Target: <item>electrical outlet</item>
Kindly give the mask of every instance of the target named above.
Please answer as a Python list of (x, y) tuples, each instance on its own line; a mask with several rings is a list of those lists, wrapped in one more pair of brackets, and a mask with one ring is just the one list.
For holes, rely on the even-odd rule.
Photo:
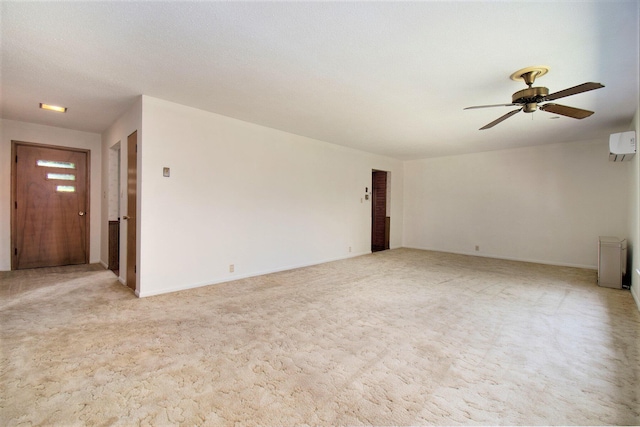
[(233, 273), (235, 269), (234, 264), (230, 264), (229, 267), (229, 272), (232, 273)]
[(475, 247), (475, 251), (479, 251), (480, 249), (479, 245), (476, 245)]
[(350, 253), (351, 251), (352, 253), (352, 248), (350, 245), (348, 249)]

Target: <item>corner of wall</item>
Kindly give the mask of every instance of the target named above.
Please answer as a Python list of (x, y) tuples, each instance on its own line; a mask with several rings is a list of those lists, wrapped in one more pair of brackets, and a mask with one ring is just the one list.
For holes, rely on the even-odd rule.
[[(628, 239), (631, 249), (631, 255), (629, 270), (627, 273), (631, 275), (631, 293), (640, 312), (640, 155), (636, 154), (632, 160), (629, 170), (629, 228)], [(629, 129), (636, 131), (636, 152), (637, 150), (637, 140), (640, 133), (640, 108), (637, 108)], [(638, 99), (638, 105), (640, 105), (640, 99)]]
[[(109, 190), (110, 168), (109, 169), (110, 149), (119, 142), (125, 145), (128, 135), (141, 128), (142, 104), (142, 96), (139, 96), (126, 112), (116, 119), (101, 135), (102, 171), (101, 182), (105, 193)], [(101, 207), (102, 219), (100, 226), (101, 240), (100, 257), (102, 264), (107, 264), (109, 257), (108, 233), (109, 219), (109, 198), (103, 195)], [(120, 231), (120, 271), (126, 271), (126, 252), (125, 239), (123, 239), (124, 227)], [(121, 161), (120, 182), (126, 182), (126, 150), (121, 150)]]
[[(630, 171), (629, 216), (629, 236), (631, 244), (631, 292), (640, 312), (640, 155), (636, 154), (632, 160)], [(636, 133), (636, 147), (637, 145), (637, 138), (640, 133), (640, 107), (636, 111), (631, 127)], [(640, 98), (638, 104), (640, 106)]]

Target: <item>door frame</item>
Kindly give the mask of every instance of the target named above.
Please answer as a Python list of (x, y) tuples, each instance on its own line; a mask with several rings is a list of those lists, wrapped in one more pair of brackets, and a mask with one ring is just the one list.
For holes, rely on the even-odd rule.
[(16, 159), (18, 146), (27, 146), (78, 152), (86, 154), (86, 169), (85, 186), (86, 190), (85, 201), (86, 232), (85, 247), (85, 260), (84, 264), (89, 264), (90, 256), (90, 245), (91, 239), (90, 235), (91, 201), (91, 190), (90, 186), (91, 180), (91, 150), (73, 147), (12, 140), (11, 145), (11, 195), (10, 208), (11, 212), (10, 217), (10, 236), (11, 270), (16, 270), (16, 258), (14, 254), (14, 248), (16, 248), (17, 242), (16, 230), (17, 222), (15, 208), (17, 201), (17, 163)]
[(127, 138), (126, 150), (127, 164), (126, 195), (127, 194), (126, 214), (121, 217), (127, 222), (125, 238), (126, 253), (125, 257), (126, 261), (126, 269), (124, 274), (126, 286), (131, 289), (134, 293), (139, 294), (138, 244), (139, 221), (138, 220), (138, 207), (139, 203), (138, 190), (139, 175), (138, 170), (140, 140), (138, 137), (138, 130), (134, 130)]
[[(379, 169), (372, 169), (371, 174), (371, 231), (370, 235), (371, 251), (374, 252), (386, 250), (390, 249), (389, 243), (390, 229), (389, 216), (387, 216), (387, 212), (389, 209), (389, 194), (391, 189), (389, 183), (390, 176), (391, 172)], [(377, 195), (377, 187), (374, 177), (376, 173), (384, 173), (385, 178), (384, 183), (384, 214), (382, 218), (378, 218), (375, 214), (376, 208), (379, 202)], [(383, 245), (374, 245), (374, 235), (376, 231), (376, 219), (382, 222), (384, 230), (384, 238)]]

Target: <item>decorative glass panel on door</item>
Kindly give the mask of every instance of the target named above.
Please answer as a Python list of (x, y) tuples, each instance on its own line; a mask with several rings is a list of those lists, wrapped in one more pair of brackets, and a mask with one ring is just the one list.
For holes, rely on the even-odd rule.
[(76, 167), (75, 163), (59, 161), (47, 160), (37, 160), (36, 162), (37, 166), (48, 167), (67, 169), (75, 169)]
[(71, 193), (75, 192), (75, 186), (71, 186), (60, 185), (56, 186), (56, 191), (59, 192)]
[(75, 181), (76, 179), (75, 175), (73, 174), (50, 173), (49, 173), (47, 173), (46, 178), (49, 180), (58, 180)]

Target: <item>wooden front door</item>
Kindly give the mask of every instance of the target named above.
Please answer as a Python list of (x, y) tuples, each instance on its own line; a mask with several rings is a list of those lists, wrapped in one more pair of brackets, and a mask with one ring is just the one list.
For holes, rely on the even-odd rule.
[(12, 141), (12, 148), (12, 242), (12, 269), (20, 269), (78, 264), (89, 263), (88, 236), (89, 225), (88, 182), (88, 151), (26, 143)]
[(126, 283), (128, 287), (135, 291), (136, 290), (137, 262), (137, 222), (136, 218), (137, 204), (137, 131), (128, 136), (127, 147), (127, 210), (128, 214), (123, 216), (123, 219), (127, 220), (127, 238), (126, 242), (127, 252)]
[(389, 248), (388, 244), (386, 220), (387, 176), (387, 172), (383, 171), (372, 171), (372, 215), (371, 246), (372, 252), (384, 250)]

